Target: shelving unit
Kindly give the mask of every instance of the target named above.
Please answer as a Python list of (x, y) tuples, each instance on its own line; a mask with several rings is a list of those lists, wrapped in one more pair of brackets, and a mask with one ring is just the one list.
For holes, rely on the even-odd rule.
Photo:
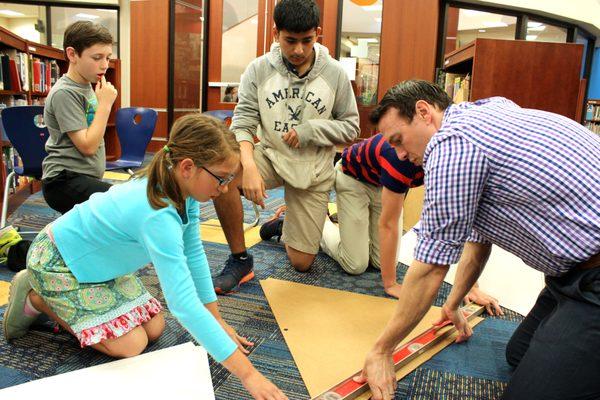
[(587, 102), (584, 113), (584, 125), (593, 132), (600, 135), (600, 99), (589, 99)]
[(470, 101), (496, 96), (502, 96), (508, 98), (524, 108), (533, 108), (557, 113), (578, 121), (582, 120), (578, 114), (578, 105), (584, 104), (580, 89), (584, 83), (580, 79), (581, 63), (584, 45), (568, 43), (552, 43), (515, 40), (477, 39), (476, 40), (450, 53), (446, 54), (443, 71), (461, 76), (470, 76), (468, 97)]
[[(27, 55), (28, 63), (30, 58), (35, 58), (44, 62), (49, 61), (55, 61), (58, 65), (60, 72), (59, 76), (67, 72), (68, 66), (63, 50), (42, 44), (28, 41), (0, 26), (0, 53), (16, 50)], [(120, 95), (120, 60), (111, 60), (105, 78), (112, 83), (119, 93), (111, 111), (105, 137), (106, 155), (109, 160), (117, 159), (120, 154), (120, 150), (114, 122), (116, 111), (121, 106)], [(0, 90), (0, 102), (7, 100), (12, 96), (18, 96), (28, 104), (32, 104), (43, 101), (48, 94), (49, 90), (41, 91), (36, 91), (32, 81), (27, 90), (18, 91), (10, 90)], [(37, 182), (27, 182), (17, 186), (14, 195), (9, 198), (9, 208), (15, 208), (28, 197), (23, 192), (33, 193), (41, 189), (41, 184)], [(5, 148), (10, 148), (10, 141), (0, 140), (0, 153), (2, 157), (0, 164), (0, 199), (2, 198), (7, 172), (5, 156)], [(29, 76), (31, 82), (31, 65), (29, 66)]]

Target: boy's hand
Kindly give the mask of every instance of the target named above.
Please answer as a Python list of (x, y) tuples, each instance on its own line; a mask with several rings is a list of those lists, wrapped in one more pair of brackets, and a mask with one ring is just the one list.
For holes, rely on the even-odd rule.
[(283, 139), (290, 147), (295, 148), (299, 148), (300, 144), (297, 132), (293, 129), (288, 132), (282, 136)]
[(397, 283), (394, 283), (394, 284), (384, 288), (385, 293), (396, 298), (399, 298), (399, 296), (402, 285)]
[(115, 100), (117, 96), (118, 92), (110, 82), (107, 82), (105, 76), (103, 75), (100, 81), (97, 82), (95, 90), (96, 95), (99, 104), (105, 105), (111, 107)]
[(248, 167), (244, 169), (242, 183), (242, 190), (245, 197), (249, 200), (260, 206), (264, 209), (265, 208), (264, 199), (268, 197), (266, 193), (266, 188), (262, 177), (256, 167), (248, 168)]

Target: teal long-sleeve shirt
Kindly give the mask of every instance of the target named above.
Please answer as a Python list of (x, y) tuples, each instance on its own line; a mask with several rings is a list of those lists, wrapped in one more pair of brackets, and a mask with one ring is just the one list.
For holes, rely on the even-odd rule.
[(217, 300), (212, 283), (209, 267), (200, 237), (199, 224), (199, 203), (191, 198), (186, 199), (186, 214), (182, 217), (172, 205), (158, 210), (153, 209), (149, 204), (146, 193), (147, 179), (135, 179), (128, 182), (114, 186), (107, 192), (93, 194), (87, 202), (78, 205), (55, 221), (52, 226), (52, 230), (57, 249), (77, 280), (83, 283), (104, 282), (134, 272), (152, 261), (169, 309), (176, 318), (213, 357), (218, 362), (225, 360), (235, 351), (236, 345), (204, 305)]

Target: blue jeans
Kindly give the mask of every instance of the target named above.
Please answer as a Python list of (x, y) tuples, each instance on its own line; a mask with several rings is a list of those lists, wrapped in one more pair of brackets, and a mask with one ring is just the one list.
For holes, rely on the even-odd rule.
[(531, 400), (540, 399), (600, 399), (600, 268), (585, 270), (574, 270), (561, 277), (546, 277), (546, 286), (541, 292), (533, 308), (514, 333), (507, 346), (506, 354), (507, 362), (516, 368), (502, 398), (506, 400), (523, 399)]

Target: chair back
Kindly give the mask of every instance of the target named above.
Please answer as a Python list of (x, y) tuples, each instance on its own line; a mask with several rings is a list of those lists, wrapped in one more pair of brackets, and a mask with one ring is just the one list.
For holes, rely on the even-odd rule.
[(44, 106), (15, 106), (6, 108), (1, 112), (1, 119), (6, 135), (14, 148), (18, 153), (23, 163), (22, 170), (16, 167), (16, 171), (19, 175), (33, 177), (40, 179), (42, 175), (42, 163), (47, 154), (45, 147), (46, 142), (49, 136), (49, 132), (43, 121)]
[[(118, 108), (116, 115), (116, 128), (121, 148), (121, 155), (120, 160), (139, 163), (141, 165), (148, 145), (152, 137), (157, 121), (157, 113), (154, 109), (139, 107)], [(135, 121), (138, 115), (140, 118), (139, 123)]]

